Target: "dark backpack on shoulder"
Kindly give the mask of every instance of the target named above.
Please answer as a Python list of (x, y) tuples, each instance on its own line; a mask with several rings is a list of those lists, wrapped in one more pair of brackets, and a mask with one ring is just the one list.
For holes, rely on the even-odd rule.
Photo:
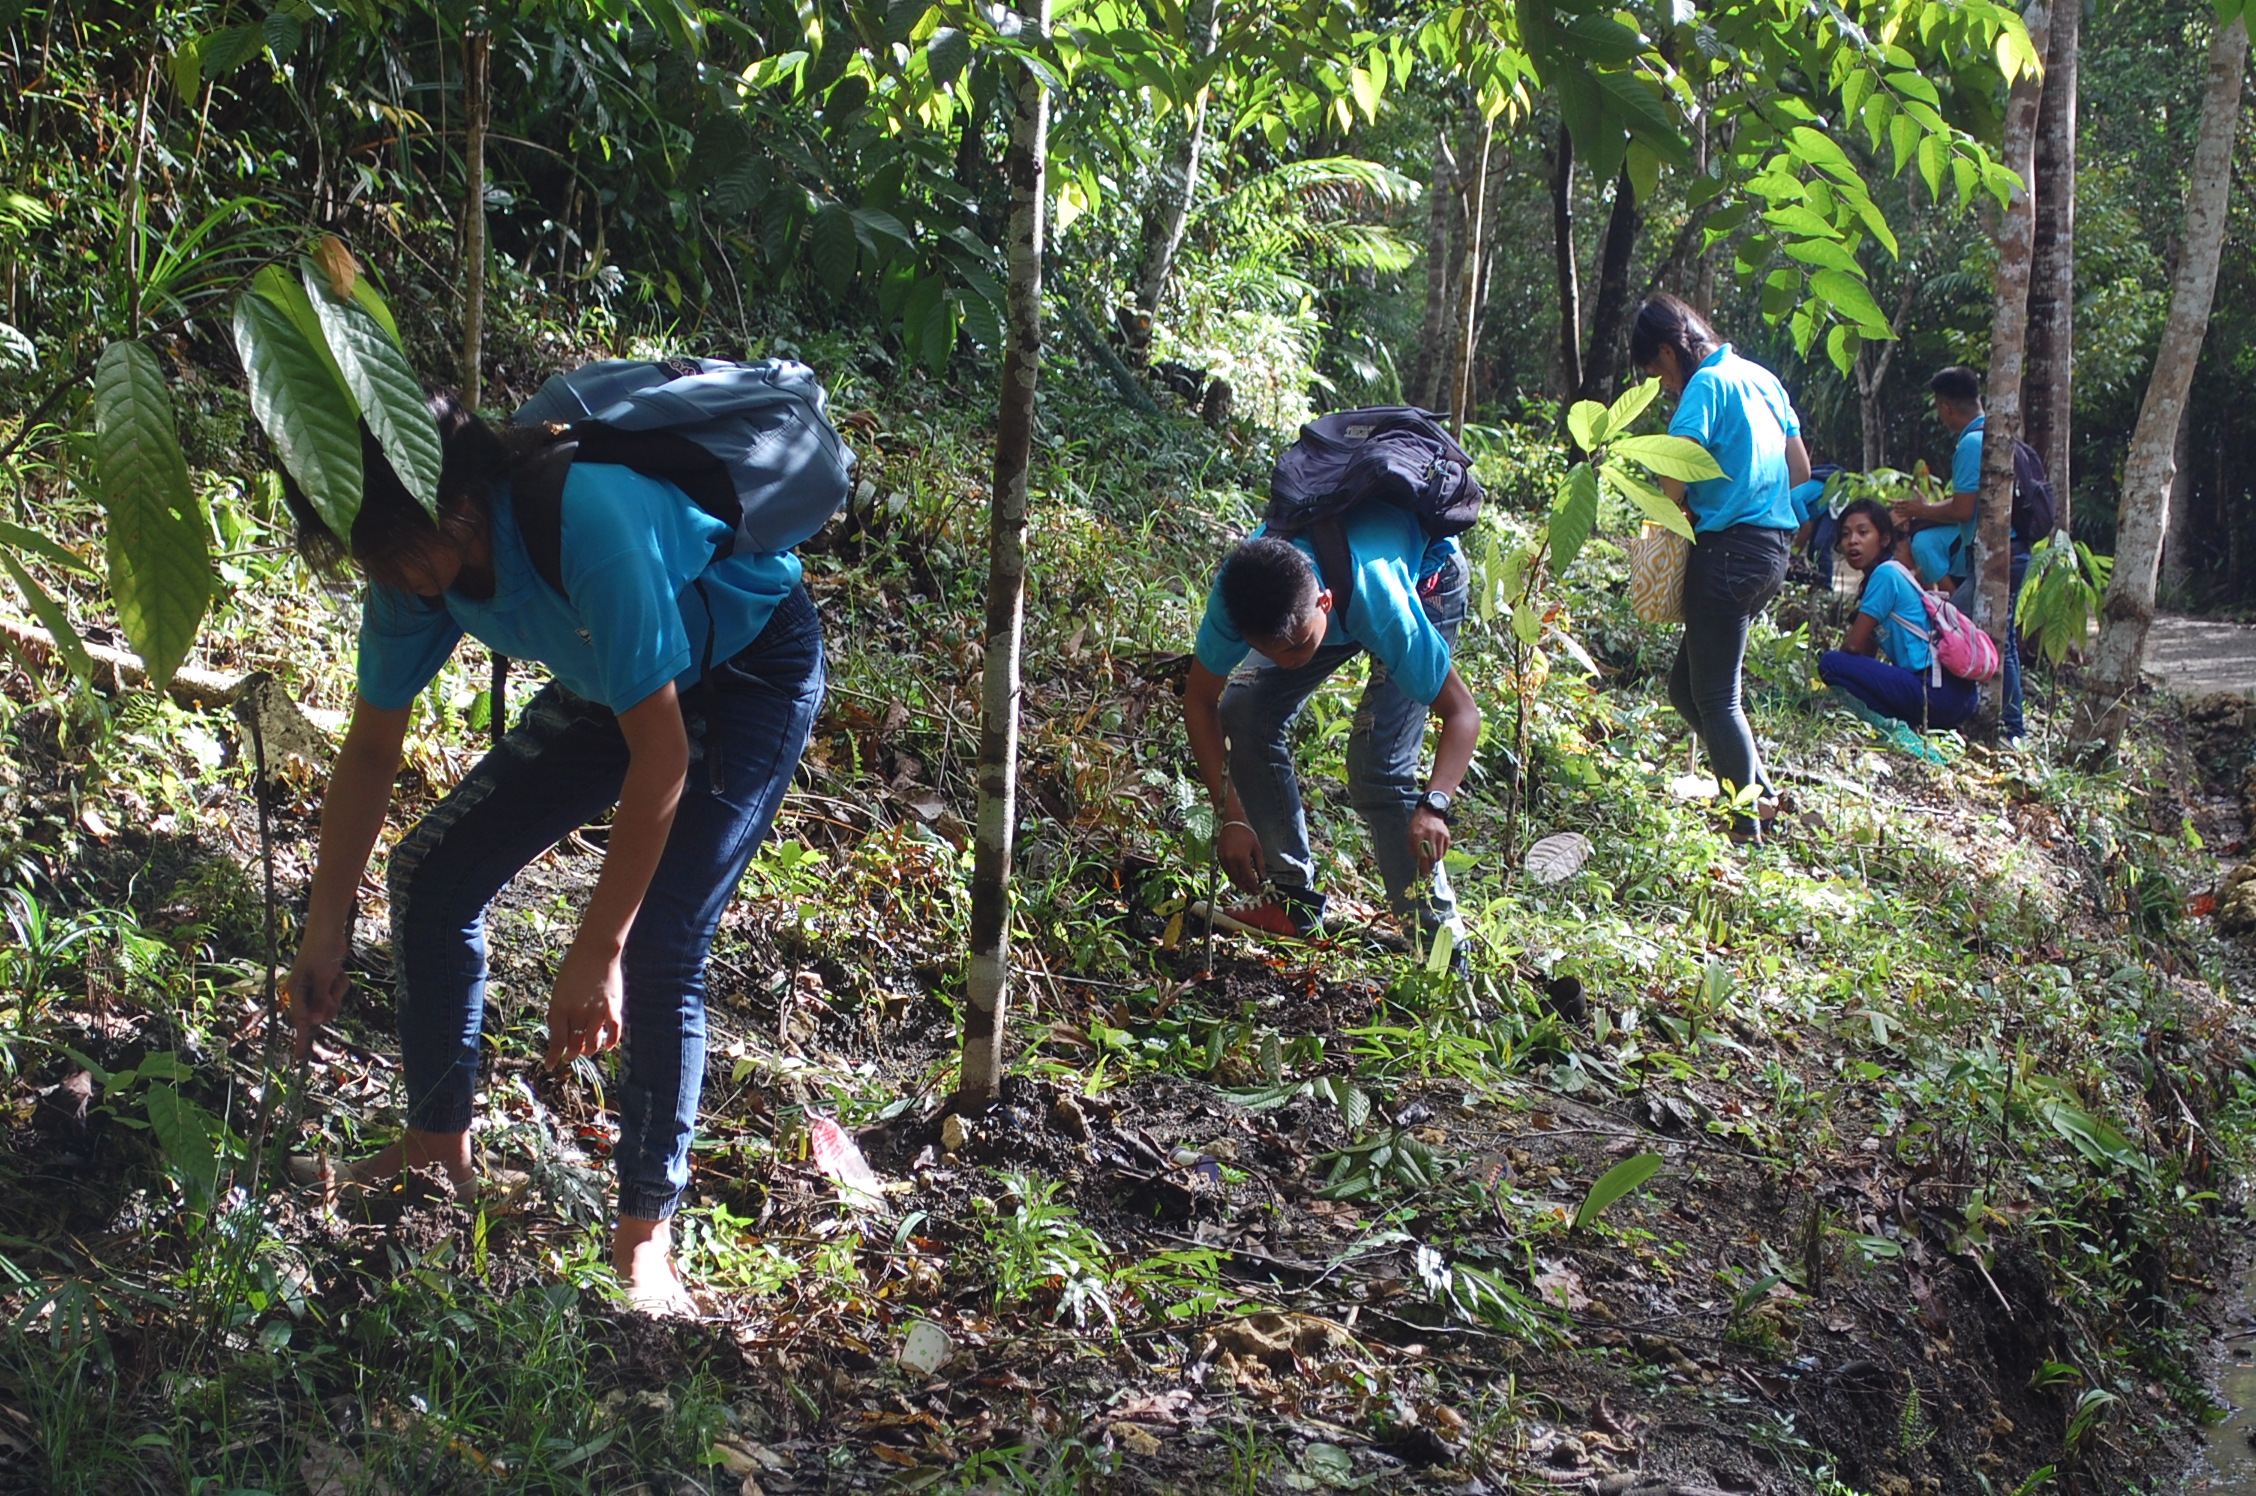
[(561, 572), (562, 497), (565, 480), (575, 461), (619, 465), (673, 484), (734, 532), (715, 553), (786, 551), (812, 537), (846, 500), (854, 458), (825, 416), (826, 393), (806, 366), (782, 358), (746, 363), (688, 358), (659, 361), (603, 360), (552, 377), (513, 417), (514, 426), (547, 428), (547, 440), (511, 472), (511, 492), (517, 524), (535, 571), (561, 595), (567, 595)]
[(2012, 530), (2026, 546), (2050, 538), (2055, 532), (2058, 512), (2055, 493), (2042, 458), (2029, 443), (2017, 440), (2014, 457), (2015, 486), (2011, 512)]
[(1306, 534), (1317, 552), (1318, 569), (1343, 620), (1354, 587), (1354, 570), (1340, 519), (1350, 510), (1370, 501), (1385, 502), (1416, 516), (1430, 541), (1461, 534), (1475, 525), (1485, 496), (1470, 458), (1431, 412), (1407, 405), (1338, 411), (1304, 424), (1295, 443), (1279, 455), (1272, 476), (1266, 522), (1268, 534), (1287, 539)]

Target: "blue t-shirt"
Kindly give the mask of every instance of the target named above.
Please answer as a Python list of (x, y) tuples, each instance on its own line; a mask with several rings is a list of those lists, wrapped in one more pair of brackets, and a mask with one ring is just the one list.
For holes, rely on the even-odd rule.
[(1698, 442), (1713, 458), (1726, 476), (1688, 484), (1687, 499), (1696, 532), (1707, 533), (1745, 524), (1791, 530), (1800, 524), (1791, 498), (1785, 454), (1786, 440), (1800, 434), (1799, 419), (1783, 386), (1770, 371), (1736, 354), (1728, 343), (1704, 360), (1687, 383), (1668, 428), (1670, 434)]
[[(1331, 611), (1325, 644), (1360, 643), (1411, 699), (1428, 705), (1438, 696), (1451, 667), (1451, 649), (1420, 604), (1418, 584), (1442, 570), (1459, 552), (1454, 537), (1430, 542), (1420, 522), (1406, 511), (1384, 502), (1367, 502), (1346, 513), (1342, 523), (1356, 578), (1344, 621), (1338, 608)], [(1228, 676), (1251, 652), (1220, 601), (1219, 572), (1210, 590), (1194, 649), (1198, 662), (1216, 675)], [(1314, 546), (1302, 535), (1291, 541), (1317, 567)]]
[(1901, 565), (1889, 560), (1876, 567), (1867, 577), (1857, 611), (1878, 621), (1877, 632), (1882, 652), (1891, 664), (1915, 671), (1928, 669), (1931, 659), (1929, 643), (1904, 625), (1908, 622), (1922, 630), (1927, 628), (1927, 615), (1919, 586)]
[(1826, 480), (1813, 478), (1809, 481), (1791, 488), (1789, 495), (1797, 525), (1808, 521), (1817, 507), (1826, 486)]
[(698, 682), (711, 624), (711, 662), (723, 662), (751, 643), (801, 578), (800, 560), (791, 553), (737, 553), (717, 562), (711, 558), (731, 527), (704, 512), (678, 487), (621, 466), (575, 463), (563, 489), (560, 571), (569, 598), (558, 594), (535, 571), (516, 524), (506, 484), (488, 497), (495, 589), (492, 599), (472, 600), (452, 591), (437, 601), (372, 583), (364, 596), (358, 666), (358, 694), (377, 709), (403, 708), (430, 683), (465, 632), (505, 655), (546, 664), (559, 684), (583, 698), (624, 713), (671, 681), (684, 690)]

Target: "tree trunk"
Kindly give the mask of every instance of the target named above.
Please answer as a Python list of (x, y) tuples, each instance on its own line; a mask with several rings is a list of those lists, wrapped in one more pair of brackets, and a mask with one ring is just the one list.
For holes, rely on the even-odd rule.
[[(1014, 845), (1020, 666), (1030, 457), (1042, 350), (1041, 287), (1044, 263), (1048, 94), (1037, 72), (1021, 66), (1005, 171), (1012, 199), (1005, 308), (1007, 331), (993, 473), (980, 750), (977, 767), (978, 806), (963, 1047), (957, 1105), (963, 1111), (981, 1110), (993, 1099), (1003, 1067), (1003, 1044), (1009, 984), (1010, 883)], [(1036, 0), (1031, 21), (1039, 34), (1048, 34), (1050, 0)]]
[(1918, 283), (1910, 276), (1910, 267), (1899, 262), (1898, 269), (1903, 278), (1896, 311), (1889, 326), (1898, 338), (1886, 342), (1862, 341), (1851, 371), (1858, 394), (1863, 471), (1870, 473), (1887, 464), (1887, 414), (1883, 394), (1885, 382), (1901, 344), (1899, 339), (1917, 294)]
[(2054, 6), (2035, 152), (2036, 192), (2035, 238), (2028, 321), (2027, 440), (2043, 460), (2058, 500), (2057, 528), (2067, 529), (2070, 517), (2071, 408), (2073, 384), (2074, 245), (2078, 124), (2077, 85), (2081, 3), (2061, 2)]
[[(2022, 429), (2022, 390), (2034, 229), (2034, 140), (2043, 87), (2041, 75), (2032, 70), (2014, 82), (2009, 96), (2000, 159), (2019, 176), (2022, 185), (2013, 192), (1998, 227), (1999, 262), (1988, 377), (1975, 555), (1976, 579), (1974, 622), (2003, 647), (2010, 621), (2010, 515), (2014, 486), (2014, 454)], [(1988, 736), (1996, 732), (2003, 699), (2003, 673), (1982, 684), (1976, 731)], [(2023, 14), (2038, 58), (2047, 50), (2049, 0), (2032, 0)]]
[(1615, 184), (1615, 194), (1602, 247), (1599, 282), (1592, 308), (1590, 331), (1579, 384), (1579, 399), (1609, 401), (1622, 353), (1622, 335), (1627, 312), (1631, 260), (1642, 221), (1626, 165)]
[(1475, 146), (1469, 157), (1470, 197), (1466, 212), (1466, 251), (1463, 283), (1457, 288), (1461, 306), (1457, 361), (1450, 412), (1452, 433), (1461, 438), (1473, 391), (1473, 368), (1480, 318), (1481, 291), (1484, 280), (1485, 204), (1494, 131), (1493, 119), (1479, 115)]
[[(1181, 243), (1195, 192), (1202, 151), (1209, 92), (1203, 88), (1195, 99), (1188, 127), (1164, 166), (1145, 222), (1136, 303), (1143, 312), (1156, 316)], [(1213, 54), (1219, 39), (1218, 0), (1194, 0), (1186, 17), (1186, 37), (1193, 62), (1202, 64)]]
[(479, 28), (465, 33), (465, 193), (463, 213), (464, 319), (460, 374), (462, 400), (475, 412), (482, 403), (482, 349), (488, 250), (486, 214), (485, 149), (490, 110), (489, 89), (490, 35)]
[(1574, 159), (1572, 136), (1563, 122), (1559, 130), (1552, 182), (1554, 246), (1559, 304), (1559, 339), (1562, 391), (1561, 426), (1564, 430), (1564, 411), (1582, 385), (1580, 301), (1573, 227), (1572, 186)]
[(2127, 721), (2129, 699), (2139, 680), (2147, 635), (2152, 624), (2159, 553), (2167, 526), (2177, 435), (2210, 314), (2226, 223), (2234, 138), (2247, 63), (2248, 41), (2245, 17), (2218, 28), (2212, 42), (2198, 136), (2188, 179), (2185, 238), (2174, 278), (2171, 304), (2124, 469), (2114, 570), (2101, 612), (2101, 626), (2072, 738), (2111, 753), (2119, 744)]
[(1454, 305), (1451, 249), (1452, 211), (1455, 200), (1456, 165), (1445, 131), (1437, 131), (1434, 163), (1429, 195), (1429, 230), (1426, 253), (1426, 296), (1418, 347), (1414, 357), (1406, 390), (1410, 403), (1430, 409), (1438, 402), (1441, 376), (1448, 361), (1442, 354), (1449, 310)]
[(2192, 420), (2189, 406), (2181, 411), (2177, 434), (2173, 447), (2173, 476), (2161, 563), (2161, 586), (2157, 597), (2167, 599), (2173, 607), (2184, 609), (2185, 597), (2194, 577), (2194, 559), (2191, 457)]

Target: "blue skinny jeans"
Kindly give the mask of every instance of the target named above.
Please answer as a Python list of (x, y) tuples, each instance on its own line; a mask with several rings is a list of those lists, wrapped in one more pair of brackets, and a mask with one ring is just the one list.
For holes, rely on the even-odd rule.
[[(1325, 680), (1364, 649), (1353, 642), (1322, 646), (1308, 663), (1288, 671), (1257, 655), (1226, 684), (1218, 707), (1229, 746), (1229, 771), (1248, 820), (1262, 847), (1269, 880), (1286, 906), (1320, 917), (1323, 899), (1314, 886), (1315, 868), (1290, 739), (1291, 728), (1308, 699)], [(1430, 707), (1403, 692), (1375, 660), (1351, 726), (1347, 755), (1349, 798), (1365, 822), (1390, 906), (1407, 933), (1413, 920), (1428, 933), (1446, 924), (1460, 940), (1464, 931), (1445, 869), (1435, 866), (1427, 894), (1414, 893), (1422, 878), (1409, 839), (1410, 822), (1421, 796), (1420, 762)], [(1466, 610), (1469, 573), (1461, 553), (1436, 575), (1419, 600), (1428, 617), (1453, 649)]]
[[(2004, 736), (2013, 739), (2021, 738), (2025, 731), (2025, 705), (2019, 644), (2018, 625), (2005, 628), (2002, 650), (2002, 699), (1999, 725)], [(2019, 600), (2032, 559), (2032, 553), (2016, 540), (2013, 544), (2010, 563), (2009, 617), (2017, 613)], [(1973, 618), (1977, 580), (1969, 577), (1954, 590), (1953, 603), (1968, 617)]]
[[(681, 697), (691, 761), (668, 842), (625, 945), (620, 1135), (615, 1152), (621, 1215), (657, 1220), (672, 1215), (689, 1180), (688, 1159), (705, 1066), (704, 962), (722, 915), (753, 853), (768, 833), (806, 745), (824, 689), (825, 671), (819, 616), (802, 587), (784, 601), (755, 641)], [(613, 712), (551, 684), (533, 696), (500, 744), (394, 849), (388, 877), (408, 1124), (432, 1132), (465, 1132), (472, 1120), (487, 972), (484, 912), (494, 895), (529, 862), (616, 803), (631, 755)], [(720, 749), (719, 790), (707, 756)]]

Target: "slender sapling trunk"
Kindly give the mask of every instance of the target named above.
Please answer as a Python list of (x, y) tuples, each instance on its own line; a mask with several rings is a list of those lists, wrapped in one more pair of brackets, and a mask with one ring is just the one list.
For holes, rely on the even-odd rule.
[[(993, 1101), (1001, 1075), (1010, 968), (1010, 916), (1029, 470), (1042, 347), (1041, 291), (1043, 274), (1048, 95), (1038, 73), (1021, 65), (1005, 172), (1012, 200), (1005, 307), (1007, 329), (993, 473), (980, 750), (977, 767), (978, 805), (963, 1046), (957, 1108), (968, 1113)], [(1031, 21), (1038, 34), (1048, 34), (1050, 0), (1036, 0)]]

